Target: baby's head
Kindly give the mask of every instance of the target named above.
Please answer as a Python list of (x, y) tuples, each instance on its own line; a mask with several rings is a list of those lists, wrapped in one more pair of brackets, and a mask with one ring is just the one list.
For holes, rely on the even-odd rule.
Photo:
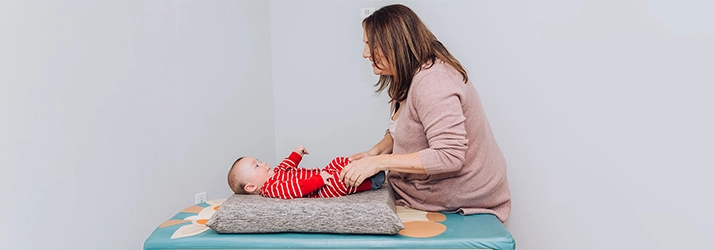
[(273, 169), (265, 162), (261, 162), (253, 157), (245, 156), (246, 157), (241, 157), (236, 160), (229, 171), (228, 176), (228, 184), (232, 191), (237, 194), (258, 194), (261, 187), (274, 173)]

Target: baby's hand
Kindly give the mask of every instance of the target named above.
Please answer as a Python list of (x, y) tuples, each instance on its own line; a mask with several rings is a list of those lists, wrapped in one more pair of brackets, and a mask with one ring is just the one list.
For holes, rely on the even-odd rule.
[(303, 145), (298, 146), (295, 150), (295, 152), (301, 155), (302, 156), (306, 154), (310, 154), (309, 153)]
[(326, 171), (321, 171), (320, 174), (323, 180), (325, 185), (330, 187), (332, 186), (330, 182), (329, 183), (329, 179), (333, 178), (333, 175)]

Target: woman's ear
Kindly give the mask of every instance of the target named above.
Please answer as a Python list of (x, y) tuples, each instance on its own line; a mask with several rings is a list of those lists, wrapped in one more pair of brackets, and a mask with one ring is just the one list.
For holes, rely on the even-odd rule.
[(257, 190), (257, 186), (256, 185), (251, 183), (247, 183), (244, 187), (244, 190), (249, 193), (253, 193)]

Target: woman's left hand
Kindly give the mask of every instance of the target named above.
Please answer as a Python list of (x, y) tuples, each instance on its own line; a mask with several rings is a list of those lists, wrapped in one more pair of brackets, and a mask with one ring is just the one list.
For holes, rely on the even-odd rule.
[(366, 179), (376, 174), (380, 171), (378, 168), (379, 163), (378, 162), (379, 156), (368, 156), (351, 162), (343, 168), (340, 174), (339, 178), (346, 186), (351, 187), (356, 187), (360, 185)]

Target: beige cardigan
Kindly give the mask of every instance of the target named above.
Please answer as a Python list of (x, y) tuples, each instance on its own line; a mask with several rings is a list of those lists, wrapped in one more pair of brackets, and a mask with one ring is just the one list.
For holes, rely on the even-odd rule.
[(510, 213), (511, 201), (506, 175), (506, 161), (493, 135), (476, 90), (471, 82), (464, 83), (461, 75), (455, 69), (438, 60), (430, 69), (423, 68), (413, 78), (407, 99), (403, 102), (394, 135), (393, 154), (401, 154), (419, 152), (420, 159), (427, 174), (411, 174), (392, 171), (387, 175), (397, 197), (397, 204), (428, 211), (457, 212), (463, 214), (488, 213), (496, 215), (502, 222), (507, 220)]

